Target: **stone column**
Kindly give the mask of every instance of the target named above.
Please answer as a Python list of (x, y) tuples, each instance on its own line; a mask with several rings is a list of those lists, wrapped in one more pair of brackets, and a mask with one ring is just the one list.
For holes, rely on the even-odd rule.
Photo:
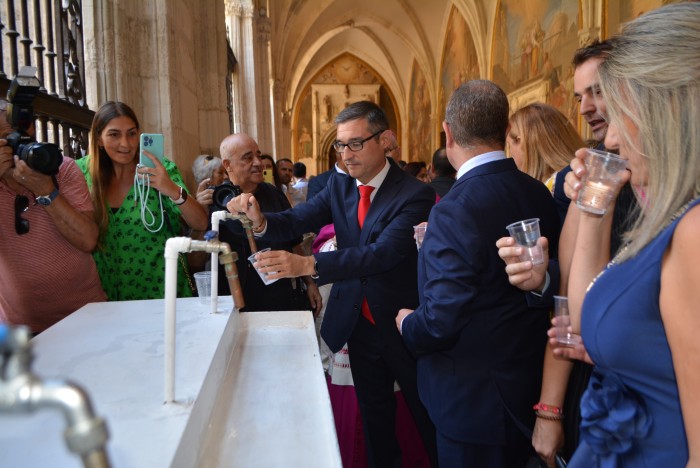
[(242, 132), (242, 121), (240, 101), (243, 87), (240, 71), (240, 65), (242, 45), (241, 38), (241, 15), (242, 13), (240, 4), (227, 0), (225, 4), (226, 10), (226, 17), (227, 33), (230, 45), (236, 58), (237, 62), (232, 78), (233, 99), (235, 103), (232, 103), (233, 117), (234, 133), (238, 133)]
[(265, 10), (256, 11), (250, 0), (226, 0), (226, 13), (229, 26), (229, 39), (238, 63), (234, 79), (234, 87), (238, 93), (234, 107), (239, 107), (240, 121), (235, 124), (236, 131), (246, 133), (256, 140), (263, 152), (273, 152), (274, 139), (273, 137), (271, 109), (271, 90), (269, 64), (270, 21)]
[(580, 47), (591, 41), (593, 39), (600, 38), (603, 28), (603, 21), (604, 21), (602, 0), (581, 0), (581, 28), (578, 32), (579, 46)]
[(258, 143), (262, 151), (270, 154), (274, 153), (274, 141), (272, 111), (271, 105), (272, 101), (272, 83), (270, 77), (270, 32), (271, 24), (265, 10), (262, 9), (254, 14), (254, 22), (256, 30), (256, 34), (254, 47), (255, 51), (255, 87), (254, 91), (256, 99)]
[(191, 167), (193, 161), (199, 153), (218, 153), (218, 144), (228, 132), (228, 121), (226, 104), (226, 39), (223, 3), (219, 0), (184, 0), (177, 2), (162, 0), (143, 2), (139, 0), (88, 0), (83, 3), (83, 16), (85, 31), (87, 99), (90, 108), (95, 110), (107, 100), (123, 101), (132, 107), (140, 120), (141, 132), (164, 133), (166, 156), (176, 162), (190, 189), (194, 190)]
[(290, 125), (292, 109), (286, 109), (285, 100), (285, 85), (279, 79), (275, 79), (273, 83), (272, 96), (273, 94), (273, 103), (271, 112), (272, 118), (273, 133), (275, 148), (275, 155), (277, 159), (284, 158), (292, 158), (291, 138), (292, 138)]

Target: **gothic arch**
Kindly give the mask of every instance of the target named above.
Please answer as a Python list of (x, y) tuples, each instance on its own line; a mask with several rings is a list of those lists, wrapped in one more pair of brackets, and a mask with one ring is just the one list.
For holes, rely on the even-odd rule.
[(345, 51), (327, 62), (308, 82), (299, 96), (292, 111), (291, 159), (305, 163), (310, 174), (317, 174), (329, 168), (328, 160), (329, 150), (335, 137), (335, 126), (332, 122), (336, 114), (350, 103), (365, 99), (374, 101), (386, 111), (390, 127), (400, 134), (403, 118), (402, 112), (391, 89), (376, 70), (369, 64), (356, 55)]

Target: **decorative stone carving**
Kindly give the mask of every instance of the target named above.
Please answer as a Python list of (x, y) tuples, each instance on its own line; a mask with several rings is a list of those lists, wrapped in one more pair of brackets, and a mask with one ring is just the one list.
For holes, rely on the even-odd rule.
[(271, 22), (268, 17), (257, 17), (256, 20), (257, 38), (260, 43), (264, 44), (270, 41)]
[[(378, 103), (381, 84), (312, 84), (312, 111), (310, 132), (306, 123), (299, 121), (298, 140), (297, 159), (312, 157), (319, 170), (325, 170), (321, 163), (320, 158), (328, 152), (328, 147), (320, 148), (321, 142), (326, 140), (327, 134), (334, 130), (334, 119), (337, 114), (350, 103), (362, 100), (367, 100)], [(310, 147), (311, 154), (307, 153)], [(310, 133), (307, 137), (306, 133)]]
[(507, 95), (510, 105), (510, 109), (514, 111), (524, 106), (534, 102), (546, 102), (549, 95), (549, 88), (550, 82), (546, 79), (539, 79)]

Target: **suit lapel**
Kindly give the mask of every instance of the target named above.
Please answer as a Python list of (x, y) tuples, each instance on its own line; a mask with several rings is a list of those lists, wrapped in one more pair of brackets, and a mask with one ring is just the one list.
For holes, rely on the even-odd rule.
[(358, 215), (359, 193), (355, 179), (348, 176), (344, 182), (345, 190), (345, 196), (343, 197), (344, 203), (344, 212), (346, 216), (347, 224), (354, 239), (359, 239), (360, 235), (360, 228), (358, 222)]
[[(392, 200), (398, 192), (400, 187), (399, 183), (403, 174), (400, 169), (392, 164), (390, 164), (390, 168), (385, 179), (379, 188), (376, 188), (377, 192), (371, 204), (365, 220), (363, 228), (360, 234), (360, 240), (359, 245), (363, 245), (367, 243), (370, 234), (376, 221), (381, 218), (381, 214), (386, 210), (389, 204), (388, 201)], [(355, 208), (355, 216), (357, 216), (357, 205)], [(359, 201), (359, 193), (357, 196)]]

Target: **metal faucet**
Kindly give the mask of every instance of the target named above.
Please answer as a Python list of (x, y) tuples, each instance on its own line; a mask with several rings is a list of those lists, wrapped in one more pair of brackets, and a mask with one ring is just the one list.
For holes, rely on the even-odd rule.
[(30, 370), (33, 357), (28, 328), (22, 326), (14, 327), (0, 325), (0, 413), (29, 413), (45, 408), (57, 408), (62, 411), (67, 423), (67, 428), (63, 436), (70, 451), (81, 456), (84, 467), (105, 468), (110, 466), (105, 447), (108, 437), (108, 431), (104, 419), (95, 417), (88, 394), (76, 384), (59, 380), (41, 380)]
[[(239, 259), (236, 252), (232, 251), (228, 243), (219, 241), (216, 237), (218, 233), (213, 231), (209, 231), (204, 235), (205, 241), (191, 240), (188, 251), (202, 251), (212, 253), (214, 258), (218, 257), (219, 261), (224, 267), (229, 286), (235, 305), (238, 309), (243, 308), (245, 304), (237, 267), (235, 262)], [(212, 283), (212, 291), (216, 291), (217, 285)], [(212, 292), (212, 296), (216, 295)], [(216, 267), (212, 266), (213, 270)]]

